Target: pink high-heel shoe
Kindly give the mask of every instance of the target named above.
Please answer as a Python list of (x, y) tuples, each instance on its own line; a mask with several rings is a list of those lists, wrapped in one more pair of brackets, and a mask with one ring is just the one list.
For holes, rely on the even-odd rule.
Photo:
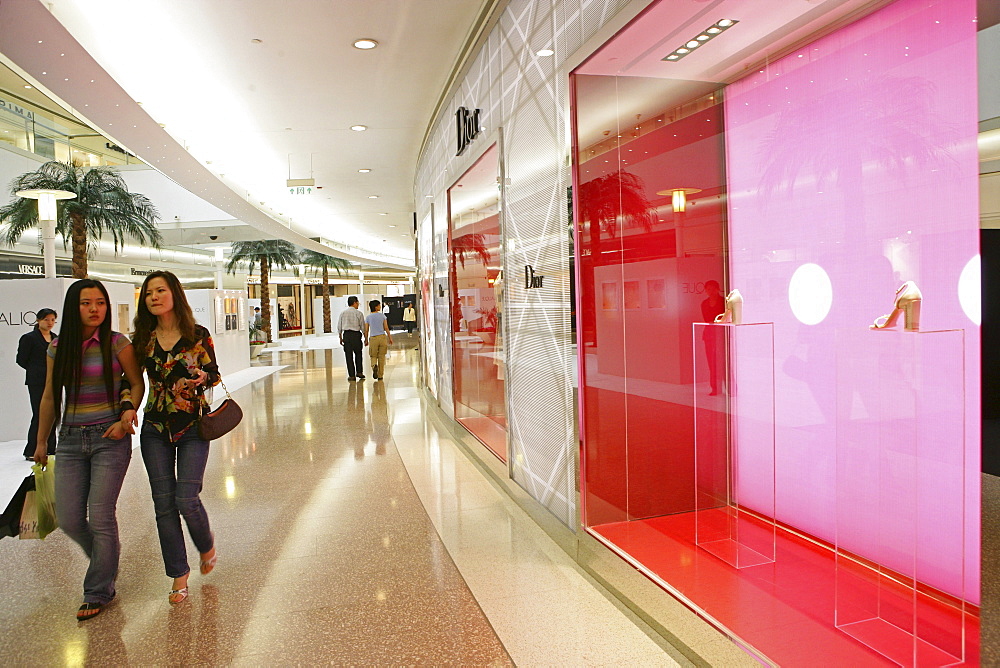
[(901, 313), (904, 315), (904, 331), (919, 331), (919, 326), (922, 295), (919, 289), (913, 281), (906, 281), (896, 292), (896, 297), (893, 311), (889, 314), (877, 317), (869, 329), (885, 329), (894, 327)]

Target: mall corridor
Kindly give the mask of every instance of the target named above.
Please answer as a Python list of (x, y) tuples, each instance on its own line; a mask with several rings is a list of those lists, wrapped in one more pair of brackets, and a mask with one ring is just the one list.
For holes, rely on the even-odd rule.
[(119, 503), (122, 552), (117, 599), (100, 617), (80, 624), (74, 619), (86, 559), (60, 530), (43, 541), (0, 540), (0, 590), (5, 594), (0, 613), (0, 662), (17, 666), (284, 665), (676, 665), (669, 652), (607, 598), (558, 547), (474, 466), (427, 410), (416, 384), (419, 370), (415, 335), (397, 334), (385, 381), (347, 382), (341, 350), (321, 347), (336, 337), (310, 337), (313, 348), (302, 352), (293, 343), (262, 357), (253, 371), (264, 376), (234, 392), (246, 415), (235, 432), (214, 443), (202, 494), (218, 540), (219, 564), (209, 576), (191, 575), (191, 598), (174, 608), (166, 602), (170, 581), (163, 574), (146, 474), (136, 449)]

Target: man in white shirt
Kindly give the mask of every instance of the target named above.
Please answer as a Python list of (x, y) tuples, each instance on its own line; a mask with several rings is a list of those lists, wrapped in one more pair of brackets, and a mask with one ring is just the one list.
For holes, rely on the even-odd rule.
[(349, 382), (358, 379), (364, 379), (362, 357), (363, 347), (368, 345), (368, 336), (364, 333), (365, 327), (365, 316), (360, 312), (358, 296), (349, 296), (348, 301), (348, 308), (341, 312), (338, 322), (338, 331), (340, 339), (340, 344), (344, 347)]

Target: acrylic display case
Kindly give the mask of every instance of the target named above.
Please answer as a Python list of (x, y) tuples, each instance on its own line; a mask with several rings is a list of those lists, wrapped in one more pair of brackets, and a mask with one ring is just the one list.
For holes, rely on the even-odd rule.
[(837, 341), (837, 413), (838, 433), (836, 489), (836, 628), (901, 666), (945, 666), (965, 659), (965, 474), (966, 422), (965, 331), (862, 331), (840, 332)]
[(695, 541), (698, 546), (738, 569), (775, 562), (775, 464), (773, 323), (733, 324), (693, 323), (695, 446)]

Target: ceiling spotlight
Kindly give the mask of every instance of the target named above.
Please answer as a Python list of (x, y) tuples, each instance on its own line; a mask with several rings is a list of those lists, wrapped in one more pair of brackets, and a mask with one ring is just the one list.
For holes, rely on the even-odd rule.
[(554, 51), (550, 49), (542, 49), (537, 52), (537, 55), (543, 57), (549, 57), (554, 55)]
[(363, 169), (358, 169), (358, 172), (361, 173), (370, 173), (371, 171), (371, 169), (365, 168), (361, 168)]
[(398, 226), (396, 225), (389, 225), (388, 227), (392, 228), (396, 228)]
[(661, 59), (665, 61), (677, 61), (684, 57), (694, 49), (706, 43), (739, 22), (733, 19), (722, 19), (695, 36), (669, 54)]
[(24, 87), (26, 89), (32, 89), (32, 86), (26, 84)]
[(350, 128), (351, 130), (359, 132), (362, 132), (368, 129), (367, 126), (363, 125), (352, 125)]
[(377, 195), (372, 195), (367, 197), (370, 199), (377, 199), (380, 197)]
[(358, 49), (363, 50), (370, 50), (375, 48), (378, 46), (378, 42), (376, 40), (369, 38), (363, 38), (357, 40), (353, 42), (353, 46)]
[[(388, 214), (389, 213), (385, 213), (383, 212), (378, 214), (381, 216), (387, 216)], [(391, 227), (393, 227), (392, 225)]]

